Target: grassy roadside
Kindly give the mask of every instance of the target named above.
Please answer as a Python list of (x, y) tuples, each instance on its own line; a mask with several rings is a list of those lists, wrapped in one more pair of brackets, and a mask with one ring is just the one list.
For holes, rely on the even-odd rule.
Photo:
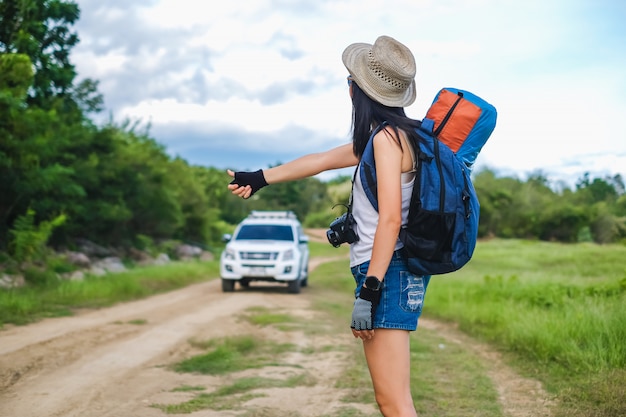
[(617, 245), (563, 244), (509, 240), (480, 242), (473, 260), (462, 270), (448, 276), (434, 277), (429, 287), (425, 305), (425, 314), (458, 323), (462, 330), (495, 346), (507, 354), (514, 366), (528, 376), (542, 381), (547, 389), (558, 398), (559, 406), (555, 415), (572, 417), (585, 416), (609, 417), (626, 415), (626, 306), (626, 247)]
[(119, 302), (137, 299), (183, 287), (190, 284), (219, 276), (219, 261), (202, 262), (198, 261), (174, 262), (166, 265), (142, 267), (100, 277), (89, 276), (83, 281), (52, 281), (45, 285), (7, 290), (0, 290), (0, 327), (8, 323), (22, 325), (47, 317), (65, 316), (71, 315), (73, 310), (81, 308), (93, 308), (109, 306)]
[[(21, 325), (30, 323), (46, 317), (70, 316), (75, 309), (105, 307), (121, 302), (137, 299), (183, 287), (190, 284), (219, 277), (219, 254), (214, 261), (200, 261), (174, 262), (160, 266), (139, 267), (120, 273), (110, 274), (101, 277), (89, 276), (83, 281), (63, 281), (50, 279), (43, 285), (4, 290), (0, 290), (0, 330), (4, 324), (14, 324)], [(346, 248), (336, 249), (327, 244), (312, 242), (310, 246), (311, 256), (327, 258), (346, 255)]]

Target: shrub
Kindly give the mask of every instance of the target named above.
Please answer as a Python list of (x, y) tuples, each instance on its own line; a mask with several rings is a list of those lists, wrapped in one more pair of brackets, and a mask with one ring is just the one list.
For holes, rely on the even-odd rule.
[(35, 211), (29, 208), (27, 213), (17, 218), (14, 223), (10, 233), (13, 237), (10, 247), (12, 254), (16, 261), (21, 262), (35, 262), (45, 260), (48, 249), (46, 245), (54, 229), (65, 223), (66, 219), (66, 215), (59, 215), (51, 221), (42, 221), (39, 225), (35, 225)]

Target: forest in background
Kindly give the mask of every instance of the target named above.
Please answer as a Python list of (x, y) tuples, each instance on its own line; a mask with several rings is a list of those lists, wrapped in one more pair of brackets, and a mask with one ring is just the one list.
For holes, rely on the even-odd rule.
[[(181, 158), (171, 156), (150, 132), (150, 126), (134, 120), (112, 120), (100, 125), (93, 122), (94, 115), (103, 111), (103, 97), (98, 91), (98, 80), (80, 79), (70, 60), (70, 52), (80, 39), (72, 27), (80, 17), (79, 5), (71, 1), (53, 0), (1, 0), (0, 9), (0, 260), (35, 261), (51, 248), (72, 249), (78, 239), (89, 240), (104, 246), (145, 249), (167, 241), (192, 243), (210, 249), (218, 246), (222, 235), (252, 210), (293, 210), (307, 227), (326, 227), (343, 210), (333, 205), (347, 202), (350, 189), (350, 176), (326, 182), (314, 178), (269, 186), (245, 201), (231, 195), (225, 185), (231, 180), (222, 169), (193, 165)], [(574, 187), (552, 186), (547, 176), (538, 171), (523, 179), (501, 175), (488, 168), (472, 174), (481, 205), (479, 233), (481, 237), (521, 238), (551, 241), (611, 243), (626, 242), (626, 195), (624, 181), (620, 175), (595, 178), (587, 174), (578, 179)]]

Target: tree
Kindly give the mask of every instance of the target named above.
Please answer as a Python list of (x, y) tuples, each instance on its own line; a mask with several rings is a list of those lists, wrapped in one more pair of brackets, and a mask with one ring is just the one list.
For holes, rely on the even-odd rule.
[(74, 1), (51, 0), (3, 0), (0, 4), (0, 53), (21, 53), (29, 56), (35, 69), (34, 81), (28, 100), (29, 104), (49, 108), (57, 97), (65, 97), (71, 89), (76, 73), (74, 66), (69, 61), (70, 51), (78, 42), (78, 37), (76, 33), (71, 31), (69, 27), (78, 20), (80, 13), (78, 5)]
[(33, 79), (32, 68), (29, 58), (22, 54), (2, 54), (0, 60), (0, 137), (0, 236), (4, 238), (8, 228), (18, 216), (26, 213), (27, 209), (31, 208), (44, 219), (54, 218), (60, 214), (65, 200), (74, 195), (80, 195), (83, 191), (71, 177), (73, 171), (63, 160), (64, 148), (77, 131), (70, 128), (66, 123), (62, 123), (57, 112), (26, 106), (26, 95)]
[(577, 182), (576, 187), (580, 197), (586, 202), (591, 204), (603, 201), (615, 201), (619, 195), (619, 191), (624, 189), (624, 185), (619, 174), (612, 178), (607, 176), (605, 179), (598, 178), (590, 179), (590, 173), (585, 173), (581, 179)]
[(594, 242), (602, 244), (613, 242), (626, 234), (626, 220), (624, 217), (620, 218), (615, 214), (613, 209), (605, 202), (600, 202), (595, 204), (592, 211), (592, 219), (590, 223), (590, 227)]
[(543, 240), (550, 241), (556, 241), (572, 243), (578, 241), (579, 233), (582, 228), (588, 223), (588, 215), (584, 208), (564, 203), (546, 206), (538, 219), (537, 237)]
[(325, 204), (330, 210), (331, 204), (326, 192), (326, 188), (318, 179), (312, 178), (306, 178), (300, 180), (274, 184), (261, 190), (249, 204), (249, 210), (289, 210), (294, 212), (300, 220), (304, 220), (309, 212), (318, 210)]
[(501, 236), (512, 235), (512, 231), (504, 232), (507, 228), (504, 221), (504, 217), (512, 206), (513, 198), (511, 187), (517, 185), (514, 183), (505, 185), (505, 181), (498, 179), (496, 174), (493, 170), (485, 169), (480, 172), (476, 173), (473, 182), (480, 204), (479, 232), (479, 236)]
[(8, 226), (16, 216), (14, 215), (17, 202), (17, 182), (19, 178), (19, 169), (17, 165), (23, 160), (20, 156), (19, 144), (14, 137), (15, 125), (21, 124), (20, 119), (23, 115), (27, 91), (31, 84), (33, 77), (32, 66), (29, 58), (22, 54), (5, 54), (0, 56), (0, 240), (6, 242)]

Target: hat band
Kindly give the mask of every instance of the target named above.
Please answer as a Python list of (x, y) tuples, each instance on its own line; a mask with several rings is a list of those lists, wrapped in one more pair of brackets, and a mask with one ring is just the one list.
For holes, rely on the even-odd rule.
[(380, 64), (375, 58), (371, 49), (368, 52), (368, 67), (378, 79), (382, 80), (386, 84), (391, 86), (395, 90), (400, 91), (404, 91), (408, 89), (412, 81), (404, 81), (393, 78), (386, 74)]

